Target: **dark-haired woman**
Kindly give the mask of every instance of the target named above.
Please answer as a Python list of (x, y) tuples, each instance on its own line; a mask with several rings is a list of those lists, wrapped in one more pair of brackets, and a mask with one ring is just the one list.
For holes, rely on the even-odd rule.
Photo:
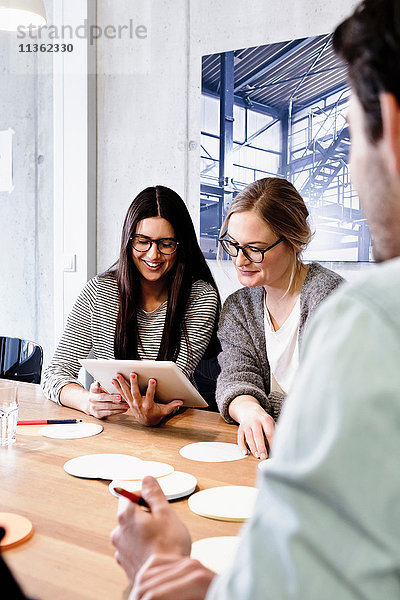
[(139, 391), (136, 376), (132, 374), (129, 383), (121, 376), (114, 382), (116, 394), (108, 394), (95, 382), (87, 392), (77, 380), (80, 367), (79, 361), (91, 352), (99, 359), (146, 359), (175, 361), (189, 379), (207, 349), (216, 327), (220, 303), (215, 283), (198, 244), (192, 222), (186, 206), (178, 194), (166, 187), (157, 186), (144, 189), (134, 200), (127, 211), (123, 227), (119, 260), (107, 271), (89, 281), (78, 298), (68, 319), (67, 325), (51, 363), (44, 372), (43, 389), (48, 398), (63, 405), (80, 410), (98, 418), (102, 418), (125, 412), (131, 408), (138, 421), (145, 425), (155, 425), (181, 405), (182, 401), (176, 400), (164, 405), (155, 402), (156, 380), (150, 380), (146, 394), (142, 397)]

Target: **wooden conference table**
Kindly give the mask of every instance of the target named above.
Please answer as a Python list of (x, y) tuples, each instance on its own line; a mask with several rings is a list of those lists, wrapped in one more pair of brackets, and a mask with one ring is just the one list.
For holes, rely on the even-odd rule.
[[(101, 422), (105, 430), (97, 436), (73, 440), (61, 440), (42, 437), (38, 433), (39, 426), (17, 427), (17, 440), (11, 447), (0, 447), (0, 512), (15, 512), (27, 517), (33, 522), (34, 536), (20, 546), (4, 551), (6, 560), (24, 589), (26, 594), (39, 600), (69, 600), (92, 599), (116, 600), (128, 597), (130, 589), (125, 573), (114, 560), (114, 550), (109, 538), (110, 533), (116, 524), (117, 499), (110, 494), (107, 481), (80, 479), (68, 475), (62, 467), (66, 461), (80, 455), (111, 452), (129, 454), (143, 459), (163, 461), (173, 465), (175, 469), (196, 475), (199, 490), (220, 485), (255, 485), (258, 460), (251, 456), (239, 461), (220, 463), (205, 463), (191, 461), (180, 456), (179, 450), (183, 445), (198, 441), (236, 442), (237, 428), (224, 422), (218, 414), (192, 409), (187, 409), (158, 428), (146, 428), (137, 424), (132, 416), (123, 414)], [(58, 406), (43, 397), (39, 386), (31, 384), (19, 384), (19, 419), (81, 418), (86, 422), (99, 422), (98, 420), (73, 410)], [(190, 512), (186, 498), (170, 503), (188, 527), (194, 540), (221, 535), (236, 535), (242, 524), (206, 519)]]

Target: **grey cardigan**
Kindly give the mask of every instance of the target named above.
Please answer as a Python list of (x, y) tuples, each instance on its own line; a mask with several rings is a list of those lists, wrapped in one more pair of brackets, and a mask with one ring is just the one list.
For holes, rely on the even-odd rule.
[[(279, 417), (284, 395), (278, 392), (270, 392), (270, 368), (267, 355), (264, 324), (263, 287), (241, 288), (228, 297), (221, 312), (218, 335), (221, 343), (222, 351), (218, 356), (221, 372), (217, 381), (216, 400), (221, 414), (227, 422), (234, 423), (228, 412), (229, 403), (238, 395), (250, 395), (256, 398), (262, 407), (275, 419)], [(340, 275), (314, 262), (310, 265), (300, 293), (300, 311), (299, 344), (300, 346), (305, 324), (309, 317), (321, 302), (344, 281)]]

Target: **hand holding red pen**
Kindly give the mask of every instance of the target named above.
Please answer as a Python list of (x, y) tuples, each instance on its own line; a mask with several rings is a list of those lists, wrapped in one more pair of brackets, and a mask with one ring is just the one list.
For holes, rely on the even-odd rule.
[(119, 500), (118, 519), (118, 526), (112, 531), (111, 538), (112, 542), (116, 548), (115, 556), (118, 563), (123, 567), (132, 583), (138, 571), (149, 557), (153, 554), (173, 554), (181, 557), (189, 556), (191, 548), (191, 540), (189, 532), (177, 515), (175, 511), (168, 503), (156, 479), (147, 476), (142, 483), (142, 496), (150, 508), (150, 512), (141, 508), (134, 503), (123, 498)]

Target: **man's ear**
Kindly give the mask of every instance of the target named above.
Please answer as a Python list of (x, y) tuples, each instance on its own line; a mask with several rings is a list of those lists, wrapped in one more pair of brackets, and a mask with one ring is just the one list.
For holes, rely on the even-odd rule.
[(390, 170), (395, 174), (400, 175), (400, 107), (395, 97), (392, 93), (385, 92), (380, 94), (380, 102), (382, 122), (383, 129), (382, 142), (385, 151), (387, 163)]

